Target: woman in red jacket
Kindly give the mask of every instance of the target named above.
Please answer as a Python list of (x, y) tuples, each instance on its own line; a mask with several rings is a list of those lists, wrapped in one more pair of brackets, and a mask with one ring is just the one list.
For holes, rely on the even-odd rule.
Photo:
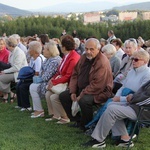
[(6, 44), (4, 39), (0, 38), (0, 61), (6, 63), (8, 63), (8, 60), (10, 52), (6, 49)]
[(75, 66), (80, 58), (80, 55), (74, 50), (75, 46), (75, 43), (73, 37), (69, 35), (65, 35), (62, 40), (61, 45), (62, 43), (62, 47), (61, 50), (64, 55), (64, 57), (61, 64), (60, 65), (57, 72), (51, 79), (49, 82), (49, 86), (48, 87), (49, 91), (46, 92), (46, 99), (48, 108), (48, 112), (50, 116), (50, 118), (46, 119), (46, 121), (55, 120), (53, 119), (60, 120), (56, 123), (63, 124), (68, 123), (70, 122), (69, 118), (68, 118), (66, 113), (61, 104), (59, 99), (59, 95), (52, 92), (51, 89), (53, 85), (56, 85), (60, 83), (69, 83), (72, 72)]

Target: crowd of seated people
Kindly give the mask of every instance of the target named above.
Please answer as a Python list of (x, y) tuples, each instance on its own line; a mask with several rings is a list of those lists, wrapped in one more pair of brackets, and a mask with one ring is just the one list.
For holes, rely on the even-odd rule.
[[(147, 44), (140, 36), (138, 39), (130, 38), (123, 43), (120, 38), (116, 38), (114, 33), (111, 29), (108, 33), (108, 40), (102, 39), (100, 41), (94, 37), (86, 39), (84, 44), (80, 41), (78, 37), (73, 38), (71, 35), (62, 35), (60, 40), (57, 38), (50, 39), (46, 33), (35, 37), (30, 36), (26, 38), (21, 42), (19, 34), (14, 34), (5, 39), (0, 39), (0, 92), (2, 92), (2, 100), (7, 102), (9, 92), (12, 101), (17, 98), (17, 107), (21, 111), (27, 110), (31, 112), (33, 108), (33, 112), (31, 114), (31, 118), (35, 118), (44, 117), (46, 112), (42, 104), (42, 100), (45, 99), (47, 104), (48, 116), (44, 121), (57, 121), (58, 124), (69, 124), (70, 127), (77, 127), (84, 132), (87, 130), (86, 126), (92, 121), (95, 108), (101, 112), (92, 134), (92, 140), (91, 140), (83, 145), (86, 146), (101, 148), (106, 146), (105, 140), (111, 129), (113, 136), (120, 136), (119, 146), (125, 146), (129, 141), (130, 137), (127, 131), (127, 128), (124, 123), (124, 118), (136, 119), (137, 115), (134, 110), (129, 104), (133, 96), (144, 83), (148, 82), (150, 77), (149, 58), (149, 47), (147, 50), (143, 49)], [(20, 69), (26, 66), (29, 66), (35, 70), (35, 73), (32, 80), (28, 81), (22, 81), (17, 79)], [(52, 91), (53, 87), (61, 84), (67, 84), (67, 88), (59, 94)], [(76, 115), (72, 115), (72, 106), (73, 102), (77, 102), (80, 108)], [(11, 90), (10, 85), (12, 81), (16, 83), (16, 96)], [(82, 50), (79, 48), (82, 43), (84, 45)], [(134, 145), (131, 141), (131, 147)], [(102, 46), (100, 42), (104, 42)]]
[[(150, 57), (148, 53), (148, 52), (141, 50), (134, 52), (132, 56), (132, 61), (133, 69), (131, 69), (128, 73), (122, 86), (117, 92), (115, 96), (110, 100), (110, 98), (106, 103), (105, 110), (101, 110), (101, 114), (99, 115), (99, 119), (93, 132), (91, 136), (93, 139), (89, 141), (85, 144), (85, 146), (89, 146), (97, 148), (102, 148), (106, 146), (105, 139), (109, 133), (110, 129), (112, 131), (112, 135), (115, 136), (121, 136), (121, 138), (120, 138), (117, 146), (119, 146), (126, 147), (129, 143), (130, 137), (128, 133), (126, 128), (124, 119), (127, 118), (131, 118), (129, 119), (135, 120), (137, 119), (137, 115), (134, 109), (136, 105), (136, 103), (132, 108), (130, 105), (130, 101), (132, 100), (133, 94), (137, 92), (139, 88), (147, 82), (150, 81), (150, 69), (147, 65)], [(135, 146), (134, 145), (131, 141), (130, 146), (131, 147)]]

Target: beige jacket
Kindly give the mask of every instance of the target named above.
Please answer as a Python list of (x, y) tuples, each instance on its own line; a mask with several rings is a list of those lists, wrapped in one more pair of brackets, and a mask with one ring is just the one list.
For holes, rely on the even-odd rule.
[(24, 53), (20, 48), (16, 46), (14, 50), (12, 51), (10, 55), (9, 62), (10, 63), (12, 67), (8, 69), (6, 69), (5, 68), (4, 73), (8, 74), (6, 73), (14, 73), (14, 78), (16, 83), (17, 81), (18, 73), (21, 68), (25, 66), (28, 66), (25, 54)]

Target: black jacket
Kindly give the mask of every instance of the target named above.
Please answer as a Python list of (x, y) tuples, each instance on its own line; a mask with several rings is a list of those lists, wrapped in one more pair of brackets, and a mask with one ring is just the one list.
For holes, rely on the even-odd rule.
[[(144, 106), (142, 105), (146, 106), (145, 105), (150, 107), (150, 81), (149, 81), (143, 85), (137, 92), (133, 94), (133, 97), (130, 102), (130, 107), (132, 107), (138, 116), (139, 109), (140, 111), (140, 106)], [(146, 120), (144, 119), (150, 119), (150, 111), (145, 111), (147, 112), (143, 112), (141, 118), (142, 119)]]

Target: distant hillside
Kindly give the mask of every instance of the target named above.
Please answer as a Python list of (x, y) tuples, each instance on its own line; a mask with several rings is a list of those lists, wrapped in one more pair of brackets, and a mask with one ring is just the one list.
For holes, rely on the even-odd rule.
[(64, 2), (57, 4), (49, 6), (36, 10), (33, 11), (46, 12), (69, 12), (67, 13), (74, 12), (85, 12), (98, 11), (107, 9), (111, 9), (111, 8), (116, 6), (116, 3), (112, 2), (109, 2), (109, 5), (107, 2), (103, 1), (99, 2), (101, 1), (94, 0), (96, 1), (93, 0), (93, 2), (89, 2), (85, 3), (81, 1), (82, 2), (73, 2), (75, 1), (68, 2)]
[(14, 17), (23, 16), (29, 15), (32, 13), (29, 11), (19, 9), (9, 6), (5, 5), (0, 3), (0, 16), (3, 15), (8, 14), (6, 15), (10, 15)]
[(54, 5), (48, 6), (37, 10), (31, 11), (23, 10), (6, 5), (0, 3), (0, 16), (2, 16), (6, 14), (9, 15), (13, 17), (24, 16), (29, 16), (33, 14), (42, 14), (44, 15), (45, 11), (47, 14), (62, 13), (79, 12), (83, 12), (100, 11), (104, 11), (112, 9), (116, 9), (120, 11), (131, 10), (139, 10), (150, 11), (150, 2), (147, 2), (132, 4), (124, 6), (116, 7), (114, 6), (118, 6), (113, 1), (108, 4), (107, 2), (103, 1), (100, 2), (96, 0), (93, 0), (93, 2), (82, 3), (82, 2), (79, 3), (75, 2), (71, 2), (67, 3), (65, 2)]
[(128, 5), (117, 7), (112, 8), (120, 11), (133, 10), (137, 10), (150, 11), (150, 2), (142, 2), (144, 3), (139, 3)]

